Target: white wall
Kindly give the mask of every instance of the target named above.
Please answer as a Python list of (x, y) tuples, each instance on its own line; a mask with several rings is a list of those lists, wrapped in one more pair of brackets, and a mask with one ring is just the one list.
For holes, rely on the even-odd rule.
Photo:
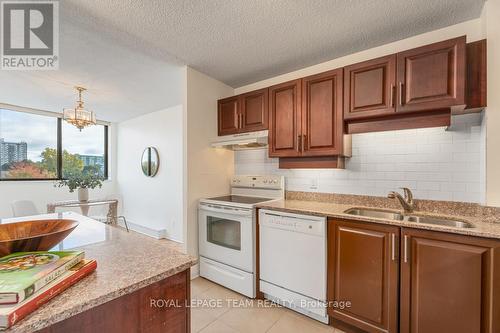
[(185, 214), (185, 228), (184, 232), (188, 254), (198, 255), (198, 230), (197, 207), (199, 199), (229, 193), (229, 180), (234, 171), (233, 160), (233, 152), (227, 150), (210, 148), (210, 143), (217, 135), (217, 100), (224, 97), (231, 96), (234, 92), (232, 88), (204, 74), (186, 66), (184, 106), (186, 111), (184, 120), (185, 132), (185, 148), (184, 152), (185, 164)]
[[(165, 237), (179, 241), (183, 241), (183, 133), (182, 129), (183, 113), (182, 105), (147, 114), (119, 123), (117, 138), (118, 143), (117, 156), (117, 189), (123, 201), (122, 212), (131, 223), (159, 232), (166, 231)], [(147, 146), (153, 146), (158, 150), (160, 159), (159, 171), (155, 177), (149, 178), (142, 173), (140, 161), (143, 151)]]
[(487, 122), (486, 174), (486, 185), (487, 205), (500, 206), (500, 106), (500, 18), (500, 0), (487, 0), (483, 13), (484, 24), (487, 36), (487, 45), (488, 51), (487, 58), (488, 74), (487, 72), (488, 88), (487, 92), (488, 96), (488, 107), (486, 111)]
[(235, 174), (276, 174), (286, 176), (286, 190), (297, 191), (385, 196), (389, 192), (404, 186), (412, 189), (416, 197), (420, 199), (445, 200), (472, 202), (484, 202), (484, 193), (480, 170), (482, 165), (480, 155), (485, 146), (481, 113), (452, 117), (452, 126), (446, 131), (444, 127), (359, 134), (353, 135), (353, 155), (346, 163), (346, 169), (287, 170), (278, 168), (278, 158), (267, 158), (267, 150), (236, 151), (235, 156)]

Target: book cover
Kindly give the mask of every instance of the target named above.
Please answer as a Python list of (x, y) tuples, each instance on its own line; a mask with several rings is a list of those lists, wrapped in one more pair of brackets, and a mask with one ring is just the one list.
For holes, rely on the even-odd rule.
[(97, 262), (94, 260), (88, 260), (84, 259), (64, 273), (58, 278), (47, 285), (40, 290), (32, 297), (20, 303), (12, 305), (0, 305), (0, 329), (3, 330), (8, 328), (50, 300), (94, 271), (97, 266)]
[(13, 304), (18, 303), (31, 296), (37, 291), (61, 275), (84, 258), (84, 253), (81, 251), (39, 251), (35, 252), (19, 252), (0, 258), (0, 304)]

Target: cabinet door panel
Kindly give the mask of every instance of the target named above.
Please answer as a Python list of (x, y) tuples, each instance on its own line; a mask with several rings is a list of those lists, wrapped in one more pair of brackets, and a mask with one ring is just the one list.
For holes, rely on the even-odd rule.
[(466, 66), (465, 59), (465, 36), (429, 45), (403, 52), (397, 55), (398, 79), (398, 112), (433, 110), (465, 105), (465, 72)]
[(237, 133), (239, 130), (239, 100), (237, 96), (224, 99), (218, 101), (218, 136), (227, 135)]
[(251, 92), (241, 95), (241, 109), (243, 125), (242, 132), (255, 131), (264, 130), (268, 128), (268, 88), (260, 90)]
[(395, 112), (396, 73), (396, 54), (345, 67), (344, 72), (344, 119), (356, 119), (380, 116), (390, 115)]
[(498, 282), (493, 283), (495, 273), (497, 282), (499, 274), (493, 271), (491, 264), (495, 259), (498, 265), (499, 243), (480, 239), (434, 232), (403, 229), (403, 243), (406, 236), (407, 256), (408, 260), (402, 262), (401, 315), (401, 332), (424, 333), (452, 332), (457, 333), (476, 332), (480, 333), (495, 332), (488, 327), (491, 323), (498, 328), (498, 319), (491, 318), (491, 313), (495, 313), (489, 302), (495, 289), (498, 289)]
[(342, 154), (343, 125), (342, 102), (343, 78), (343, 70), (339, 69), (308, 77), (303, 79), (302, 106), (302, 121), (304, 148), (302, 154), (304, 156), (324, 156)]
[(367, 224), (348, 221), (330, 220), (328, 227), (329, 258), (328, 281), (328, 301), (337, 300), (351, 301), (352, 307), (343, 309), (329, 307), (329, 314), (336, 319), (346, 322), (368, 332), (397, 332), (398, 274), (398, 267), (397, 240), (399, 236), (399, 228), (391, 226)]
[(270, 101), (269, 106), (271, 115), (270, 119), (269, 136), (269, 157), (291, 157), (300, 155), (298, 142), (301, 131), (300, 125), (300, 106), (301, 92), (300, 88), (301, 84), (301, 80), (297, 80), (273, 86), (269, 88)]

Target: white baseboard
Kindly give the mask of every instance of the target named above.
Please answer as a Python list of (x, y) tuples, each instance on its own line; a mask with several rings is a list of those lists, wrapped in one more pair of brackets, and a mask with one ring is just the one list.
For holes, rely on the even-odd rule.
[(192, 280), (200, 276), (200, 267), (198, 262), (196, 265), (192, 266), (190, 272), (190, 276), (191, 280)]
[[(142, 234), (158, 239), (162, 239), (166, 238), (167, 233), (166, 229), (155, 229), (144, 226), (134, 223), (129, 220), (127, 220), (127, 224), (129, 229)], [(120, 226), (124, 228), (125, 228), (125, 225), (122, 219), (119, 219), (118, 224)]]

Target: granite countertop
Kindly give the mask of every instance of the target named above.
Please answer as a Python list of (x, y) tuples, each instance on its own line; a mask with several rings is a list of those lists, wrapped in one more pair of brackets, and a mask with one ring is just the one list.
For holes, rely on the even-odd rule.
[(450, 219), (455, 219), (469, 222), (473, 224), (475, 228), (457, 228), (455, 227), (398, 221), (360, 216), (350, 215), (343, 212), (354, 207), (359, 208), (382, 209), (397, 212), (401, 212), (401, 210), (389, 209), (382, 207), (363, 205), (328, 202), (322, 202), (307, 200), (291, 200), (285, 199), (283, 200), (278, 200), (262, 203), (257, 205), (258, 208), (302, 214), (306, 214), (359, 221), (395, 225), (399, 226), (452, 233), (473, 236), (500, 239), (500, 223), (490, 222), (484, 222), (483, 217), (448, 215), (434, 212), (432, 213), (421, 211), (415, 211), (412, 215), (437, 216), (444, 216)]
[(84, 250), (86, 258), (97, 260), (97, 270), (93, 273), (65, 291), (4, 332), (33, 332), (119, 297), (190, 268), (197, 260), (193, 257), (182, 253), (181, 244), (164, 239), (159, 240), (134, 232), (127, 233), (124, 229), (109, 226), (73, 212), (46, 214), (25, 218), (3, 219), (1, 223), (9, 223), (27, 220), (61, 218), (78, 220), (80, 223), (70, 235), (53, 250), (61, 250), (74, 249)]

